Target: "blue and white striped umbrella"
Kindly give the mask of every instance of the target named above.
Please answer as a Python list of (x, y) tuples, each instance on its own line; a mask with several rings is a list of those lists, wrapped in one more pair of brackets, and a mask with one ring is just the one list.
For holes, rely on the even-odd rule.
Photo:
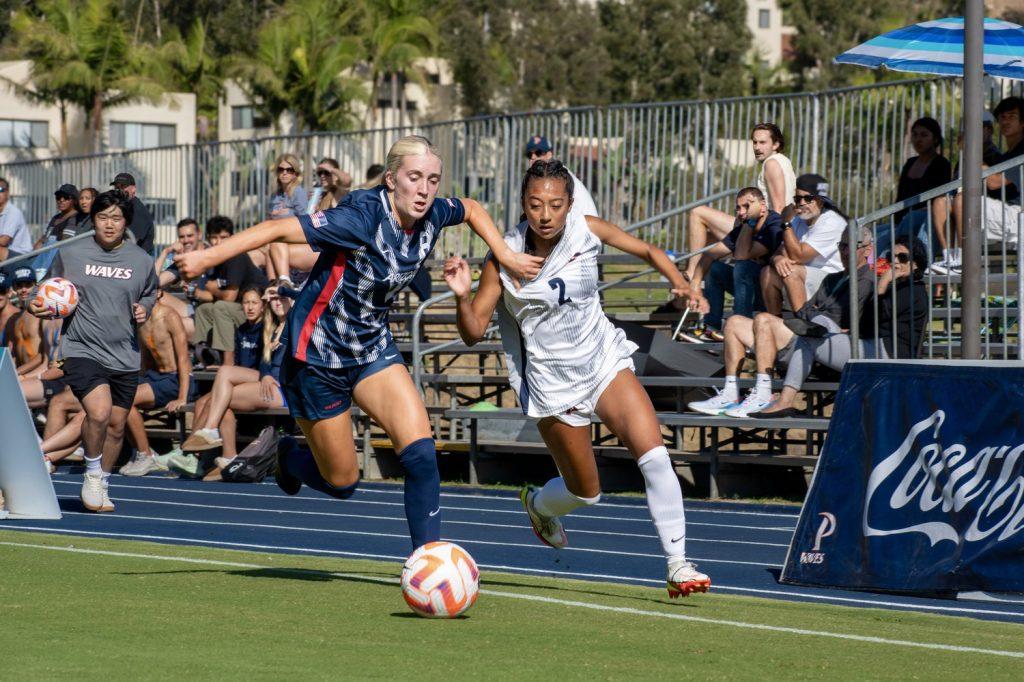
[[(836, 63), (854, 64), (874, 68), (882, 67), (897, 71), (955, 76), (963, 76), (964, 20), (960, 17), (951, 17), (921, 23), (898, 29), (874, 38), (847, 51), (835, 58)], [(1008, 22), (994, 19), (984, 19), (984, 70), (987, 75), (1015, 79), (1024, 79), (1024, 27)]]

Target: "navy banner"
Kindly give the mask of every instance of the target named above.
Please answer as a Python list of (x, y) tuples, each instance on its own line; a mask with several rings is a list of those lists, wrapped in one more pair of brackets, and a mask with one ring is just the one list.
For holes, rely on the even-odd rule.
[(828, 434), (784, 566), (781, 582), (845, 588), (921, 592), (970, 590), (1024, 592), (1024, 366), (1018, 363), (986, 362), (982, 364), (859, 361), (845, 367)]

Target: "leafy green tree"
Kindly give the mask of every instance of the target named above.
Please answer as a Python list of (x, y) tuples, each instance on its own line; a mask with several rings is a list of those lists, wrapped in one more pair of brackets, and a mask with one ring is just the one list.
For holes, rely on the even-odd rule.
[[(47, 0), (39, 3), (36, 10), (23, 9), (16, 13), (12, 23), (12, 36), (17, 54), (32, 61), (31, 79), (65, 106), (79, 106), (86, 112), (86, 121), (94, 151), (100, 151), (104, 112), (108, 109), (142, 101), (159, 102), (165, 91), (157, 80), (148, 75), (143, 52), (131, 49), (126, 25), (119, 5), (112, 0), (86, 0), (82, 2), (67, 0)], [(62, 146), (66, 147), (66, 133), (62, 132)]]
[(197, 103), (196, 109), (200, 131), (207, 130), (205, 137), (216, 130), (215, 124), (217, 117), (219, 103), (224, 94), (224, 75), (221, 61), (214, 56), (212, 42), (203, 22), (197, 17), (183, 39), (179, 34), (177, 27), (171, 26), (167, 40), (153, 51), (153, 57), (150, 61), (156, 77), (171, 90), (181, 92), (194, 92)]

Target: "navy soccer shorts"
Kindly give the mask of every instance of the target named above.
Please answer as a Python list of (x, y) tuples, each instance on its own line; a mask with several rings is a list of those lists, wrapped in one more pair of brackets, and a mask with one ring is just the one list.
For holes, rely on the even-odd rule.
[(351, 407), (353, 391), (359, 382), (392, 365), (404, 365), (404, 360), (396, 347), (391, 343), (376, 360), (368, 364), (347, 368), (328, 368), (307, 364), (287, 354), (282, 363), (280, 384), (292, 417), (313, 421), (327, 419), (347, 411)]

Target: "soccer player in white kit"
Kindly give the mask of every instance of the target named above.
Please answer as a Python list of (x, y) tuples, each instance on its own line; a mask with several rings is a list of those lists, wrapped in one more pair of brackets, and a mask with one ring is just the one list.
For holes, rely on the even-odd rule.
[(569, 544), (560, 518), (573, 510), (599, 502), (601, 490), (589, 429), (594, 414), (622, 441), (635, 458), (644, 477), (649, 509), (668, 561), (667, 588), (671, 597), (709, 590), (710, 579), (685, 558), (685, 520), (682, 494), (650, 399), (635, 376), (631, 355), (637, 348), (603, 313), (598, 293), (597, 258), (603, 243), (647, 261), (670, 281), (675, 296), (688, 294), (681, 273), (663, 251), (642, 241), (601, 219), (572, 211), (573, 179), (560, 161), (541, 161), (530, 166), (522, 185), (522, 204), (527, 220), (504, 235), (511, 250), (545, 258), (540, 274), (530, 281), (514, 279), (492, 259), (485, 261), (477, 294), (472, 297), (469, 266), (462, 258), (452, 257), (445, 263), (445, 279), (457, 298), (457, 323), (462, 340), (471, 345), (481, 340), (497, 308), (502, 341), (508, 361), (510, 383), (525, 414), (539, 420), (538, 426), (561, 474), (540, 488), (527, 486), (520, 495), (538, 538), (556, 549)]

